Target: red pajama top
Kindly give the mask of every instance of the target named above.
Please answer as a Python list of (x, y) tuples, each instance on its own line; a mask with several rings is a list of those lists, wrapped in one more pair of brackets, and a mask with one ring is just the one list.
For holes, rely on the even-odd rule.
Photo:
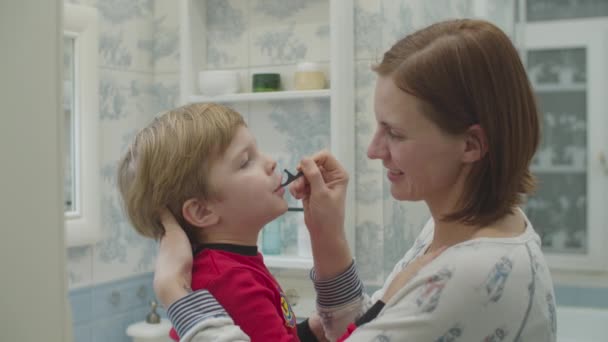
[[(299, 341), (296, 328), (296, 318), (281, 288), (264, 264), (262, 255), (257, 252), (257, 246), (239, 246), (227, 244), (208, 244), (198, 249), (194, 256), (192, 274), (192, 290), (207, 289), (225, 309), (236, 324), (250, 337), (252, 342), (261, 341), (291, 341)], [(174, 340), (179, 341), (176, 331), (172, 328), (170, 335)]]

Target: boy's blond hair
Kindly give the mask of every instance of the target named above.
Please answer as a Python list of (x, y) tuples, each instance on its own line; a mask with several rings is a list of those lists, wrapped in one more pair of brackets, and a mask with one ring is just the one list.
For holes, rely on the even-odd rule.
[(162, 208), (168, 207), (187, 234), (191, 242), (198, 242), (192, 226), (183, 219), (182, 208), (185, 201), (191, 198), (211, 199), (214, 194), (213, 186), (208, 181), (211, 166), (223, 153), (231, 142), (238, 128), (246, 125), (241, 115), (232, 109), (218, 104), (207, 103), (205, 104), (191, 104), (171, 110), (154, 119), (152, 123), (140, 131), (124, 156), (120, 160), (118, 168), (118, 185), (127, 215), (137, 232), (144, 236), (156, 239), (160, 238), (165, 231), (159, 221), (159, 213)]

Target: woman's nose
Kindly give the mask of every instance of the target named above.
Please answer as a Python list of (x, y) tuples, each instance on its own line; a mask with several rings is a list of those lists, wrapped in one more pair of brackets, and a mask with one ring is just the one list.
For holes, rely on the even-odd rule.
[(383, 159), (387, 156), (385, 143), (383, 137), (376, 131), (369, 145), (367, 150), (367, 154), (368, 158), (373, 159)]

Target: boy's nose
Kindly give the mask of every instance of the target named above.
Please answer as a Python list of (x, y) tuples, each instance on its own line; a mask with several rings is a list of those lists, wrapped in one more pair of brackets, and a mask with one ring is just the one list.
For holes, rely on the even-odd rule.
[(276, 169), (277, 163), (274, 159), (268, 156), (265, 157), (268, 159), (268, 172), (270, 173), (274, 173), (275, 169)]

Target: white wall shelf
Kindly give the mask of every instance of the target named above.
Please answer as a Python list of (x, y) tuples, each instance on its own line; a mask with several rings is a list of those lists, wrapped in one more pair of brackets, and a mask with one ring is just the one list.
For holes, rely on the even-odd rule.
[(213, 96), (191, 95), (189, 98), (189, 102), (193, 103), (202, 102), (228, 103), (254, 101), (290, 100), (297, 99), (330, 98), (331, 94), (331, 89), (324, 89), (322, 90), (287, 91), (262, 92), (250, 93), (240, 93), (224, 95)]
[(559, 84), (541, 84), (535, 83), (537, 84), (533, 84), (533, 87), (536, 92), (567, 92), (582, 91), (586, 91), (587, 87), (584, 83)]
[(313, 266), (313, 262), (312, 258), (307, 258), (296, 256), (274, 255), (264, 255), (264, 261), (267, 267), (272, 268), (284, 268), (306, 270), (310, 270)]
[(532, 166), (531, 171), (535, 173), (567, 173), (565, 174), (572, 173), (574, 174), (579, 173), (585, 173), (588, 171), (584, 167), (565, 165), (554, 165), (552, 166)]

